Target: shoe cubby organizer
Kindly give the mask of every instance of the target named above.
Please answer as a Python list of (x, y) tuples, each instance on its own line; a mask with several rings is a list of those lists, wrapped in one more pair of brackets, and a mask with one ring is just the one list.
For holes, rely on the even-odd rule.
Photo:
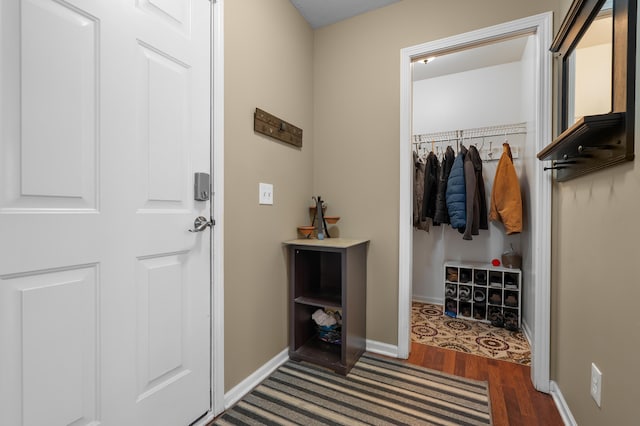
[(494, 266), (490, 264), (472, 263), (446, 262), (444, 266), (444, 276), (445, 294), (444, 313), (449, 316), (491, 323), (503, 322), (506, 328), (513, 328), (517, 318), (517, 328), (521, 328), (521, 309), (522, 303), (521, 270)]

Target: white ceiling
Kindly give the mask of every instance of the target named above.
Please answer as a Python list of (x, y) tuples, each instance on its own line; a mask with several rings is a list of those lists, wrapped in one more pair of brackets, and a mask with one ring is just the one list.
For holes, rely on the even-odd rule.
[(314, 30), (337, 22), (400, 1), (401, 0), (291, 0), (291, 3), (297, 8)]
[(414, 81), (473, 70), (486, 67), (521, 61), (528, 39), (528, 35), (516, 38), (510, 39), (451, 53), (438, 56), (435, 60), (426, 64), (421, 61), (414, 63), (413, 70), (413, 79)]

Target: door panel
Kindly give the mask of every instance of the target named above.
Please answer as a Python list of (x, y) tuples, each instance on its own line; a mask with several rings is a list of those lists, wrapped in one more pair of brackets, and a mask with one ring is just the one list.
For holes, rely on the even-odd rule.
[[(76, 198), (78, 202), (84, 201), (95, 208), (95, 179), (96, 175), (95, 158), (97, 139), (95, 118), (97, 97), (96, 82), (97, 65), (96, 24), (95, 20), (68, 6), (52, 1), (23, 1), (21, 17), (21, 93), (21, 196)], [(68, 99), (62, 106), (58, 101), (62, 98)], [(42, 31), (43, 25), (48, 31)]]
[(157, 19), (162, 21), (167, 25), (180, 30), (187, 37), (190, 33), (190, 22), (189, 18), (191, 9), (191, 2), (188, 0), (137, 0), (137, 4), (139, 8)]
[(140, 141), (143, 151), (140, 167), (141, 175), (140, 182), (146, 185), (143, 191), (144, 208), (187, 208), (187, 191), (188, 149), (189, 132), (188, 123), (190, 102), (188, 89), (190, 84), (190, 66), (179, 61), (150, 46), (140, 43), (139, 84)]
[(139, 259), (138, 270), (138, 321), (137, 325), (139, 393), (138, 400), (144, 399), (159, 389), (191, 372), (185, 356), (188, 350), (185, 346), (187, 333), (186, 329), (188, 290), (184, 261), (187, 253), (179, 253)]
[[(97, 36), (95, 19), (70, 6), (49, 0), (41, 1), (30, 0), (22, 3), (19, 27), (7, 32), (7, 38), (12, 36), (21, 43), (12, 47), (3, 66), (8, 73), (5, 83), (18, 82), (19, 92), (13, 92), (7, 87), (11, 101), (5, 104), (15, 119), (4, 123), (11, 128), (12, 137), (7, 138), (8, 157), (4, 160), (11, 165), (6, 174), (8, 186), (0, 199), (0, 207), (4, 209), (95, 209), (97, 204), (96, 183), (97, 172), (96, 159), (98, 136), (96, 132), (97, 90)], [(58, 101), (62, 96), (68, 100), (62, 106)], [(42, 26), (49, 27), (50, 31), (41, 31)]]
[(206, 0), (161, 1), (155, 0), (2, 0), (0, 7), (0, 352), (0, 425), (187, 425), (210, 409), (210, 232), (188, 233), (196, 216), (210, 217), (210, 203), (193, 201), (193, 172), (210, 172), (210, 2)]
[(96, 407), (98, 369), (96, 351), (98, 338), (97, 315), (97, 265), (90, 265), (47, 271), (41, 271), (5, 277), (0, 280), (0, 297), (3, 301), (3, 308), (8, 310), (6, 317), (14, 326), (4, 342), (13, 343), (2, 347), (11, 363), (22, 368), (13, 370), (16, 377), (9, 379), (14, 383), (18, 383), (23, 395), (22, 402), (23, 420), (25, 425), (59, 424), (87, 424), (97, 418)]

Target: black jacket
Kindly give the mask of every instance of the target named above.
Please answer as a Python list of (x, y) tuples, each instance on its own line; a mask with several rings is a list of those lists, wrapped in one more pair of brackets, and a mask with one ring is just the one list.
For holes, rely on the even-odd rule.
[(479, 229), (488, 229), (488, 215), (485, 190), (482, 172), (482, 161), (478, 152), (475, 146), (471, 145), (468, 150), (464, 163), (466, 196), (466, 225), (463, 239), (468, 240), (472, 239), (471, 235), (479, 235)]
[(416, 152), (413, 153), (414, 169), (414, 194), (413, 199), (414, 203), (413, 208), (413, 226), (417, 229), (423, 230), (429, 232), (429, 223), (426, 219), (422, 219), (422, 214), (424, 191), (424, 186), (425, 164), (419, 158)]
[(447, 148), (442, 162), (438, 179), (435, 210), (435, 214), (433, 219), (434, 223), (441, 223), (448, 224), (450, 221), (446, 203), (446, 193), (447, 183), (452, 166), (455, 159), (455, 153), (451, 146), (448, 146)]
[(422, 220), (429, 218), (434, 218), (435, 213), (437, 186), (437, 182), (440, 166), (437, 156), (432, 151), (427, 155), (424, 182), (424, 192), (422, 214)]

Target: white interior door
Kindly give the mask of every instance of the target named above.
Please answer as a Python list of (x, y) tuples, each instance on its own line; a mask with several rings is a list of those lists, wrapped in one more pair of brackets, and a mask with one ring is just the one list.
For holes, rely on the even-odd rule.
[(198, 233), (188, 232), (197, 216), (210, 217), (210, 202), (193, 200), (193, 172), (210, 172), (210, 59), (211, 3), (207, 0), (1, 0), (0, 15), (0, 425), (188, 425), (210, 409), (210, 263), (210, 228)]

